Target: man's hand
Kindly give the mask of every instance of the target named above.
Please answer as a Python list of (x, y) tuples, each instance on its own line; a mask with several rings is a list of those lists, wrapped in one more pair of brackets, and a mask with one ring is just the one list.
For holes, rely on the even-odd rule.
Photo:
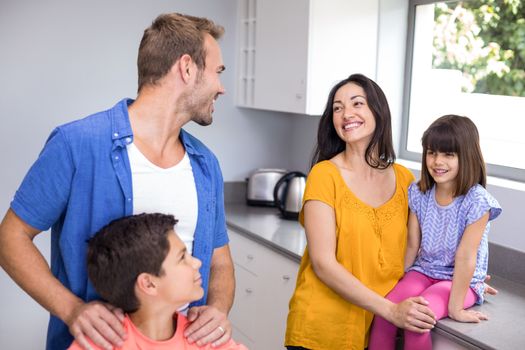
[(124, 319), (124, 315), (121, 309), (116, 308), (109, 304), (97, 301), (94, 301), (89, 303), (81, 304), (75, 309), (67, 322), (70, 332), (75, 338), (79, 345), (86, 350), (93, 350), (87, 339), (88, 338), (95, 344), (101, 348), (111, 350), (115, 346), (121, 347), (126, 336), (122, 323)]
[(428, 303), (423, 297), (419, 296), (420, 297), (413, 297), (406, 299), (398, 304), (394, 304), (389, 321), (399, 327), (417, 333), (425, 333), (430, 331), (436, 323), (435, 316), (431, 309), (427, 307)]
[(188, 315), (188, 319), (191, 323), (185, 330), (184, 335), (190, 343), (196, 342), (199, 347), (212, 342), (212, 347), (220, 346), (230, 340), (232, 331), (231, 328), (231, 324), (227, 317), (227, 315), (213, 306), (200, 306), (190, 308)]

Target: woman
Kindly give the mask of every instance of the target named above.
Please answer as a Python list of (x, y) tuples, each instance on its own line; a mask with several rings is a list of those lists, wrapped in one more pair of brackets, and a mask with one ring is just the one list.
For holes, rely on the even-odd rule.
[(355, 74), (333, 86), (318, 129), (318, 141), (306, 187), (300, 221), (305, 228), (308, 244), (300, 266), (296, 289), (291, 300), (285, 343), (288, 349), (313, 349), (317, 350), (362, 349), (367, 346), (368, 331), (374, 314), (379, 315), (397, 326), (417, 332), (429, 332), (435, 323), (435, 318), (423, 297), (413, 297), (396, 304), (384, 298), (402, 276), (407, 237), (407, 220), (408, 216), (407, 189), (414, 177), (405, 167), (394, 163), (395, 155), (392, 144), (391, 117), (385, 95), (377, 84), (363, 75)]

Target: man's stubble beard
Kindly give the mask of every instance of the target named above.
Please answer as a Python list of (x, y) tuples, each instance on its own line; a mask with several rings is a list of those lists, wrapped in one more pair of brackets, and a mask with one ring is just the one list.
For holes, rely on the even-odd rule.
[(194, 89), (185, 96), (184, 97), (187, 102), (186, 107), (192, 121), (202, 126), (207, 126), (213, 123), (213, 119), (212, 114), (209, 103), (213, 103), (214, 96), (203, 96), (202, 91), (205, 84), (202, 75), (199, 75)]

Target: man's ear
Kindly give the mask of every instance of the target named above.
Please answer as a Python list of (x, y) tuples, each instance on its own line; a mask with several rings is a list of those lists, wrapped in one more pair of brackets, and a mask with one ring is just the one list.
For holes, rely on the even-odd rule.
[(136, 284), (136, 288), (141, 292), (148, 295), (156, 295), (158, 291), (157, 286), (157, 282), (156, 278), (152, 275), (147, 273), (142, 273), (137, 277)]
[(195, 73), (195, 65), (190, 55), (186, 54), (183, 54), (179, 60), (179, 64), (178, 66), (181, 78), (186, 83), (190, 83), (188, 82), (192, 79), (191, 78)]

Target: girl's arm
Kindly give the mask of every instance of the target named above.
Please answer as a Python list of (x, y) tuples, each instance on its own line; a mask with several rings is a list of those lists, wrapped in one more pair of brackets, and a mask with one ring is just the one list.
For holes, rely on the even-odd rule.
[(420, 333), (427, 332), (432, 328), (435, 323), (433, 312), (427, 307), (426, 303), (422, 297), (409, 298), (399, 304), (395, 304), (368, 288), (336, 260), (336, 223), (334, 209), (321, 201), (311, 200), (304, 204), (304, 222), (309, 252), (314, 272), (320, 280), (344, 299), (369, 311), (380, 316), (399, 327)]
[(412, 266), (417, 256), (420, 247), (421, 235), (419, 223), (416, 214), (410, 211), (408, 222), (408, 233), (407, 246), (406, 250), (404, 267), (405, 271)]
[(480, 320), (489, 319), (483, 313), (471, 310), (464, 310), (464, 300), (468, 290), (475, 269), (478, 249), (490, 214), (488, 212), (477, 221), (467, 226), (464, 233), (457, 250), (455, 258), (455, 265), (449, 302), (448, 307), (449, 317), (461, 322), (480, 322)]

